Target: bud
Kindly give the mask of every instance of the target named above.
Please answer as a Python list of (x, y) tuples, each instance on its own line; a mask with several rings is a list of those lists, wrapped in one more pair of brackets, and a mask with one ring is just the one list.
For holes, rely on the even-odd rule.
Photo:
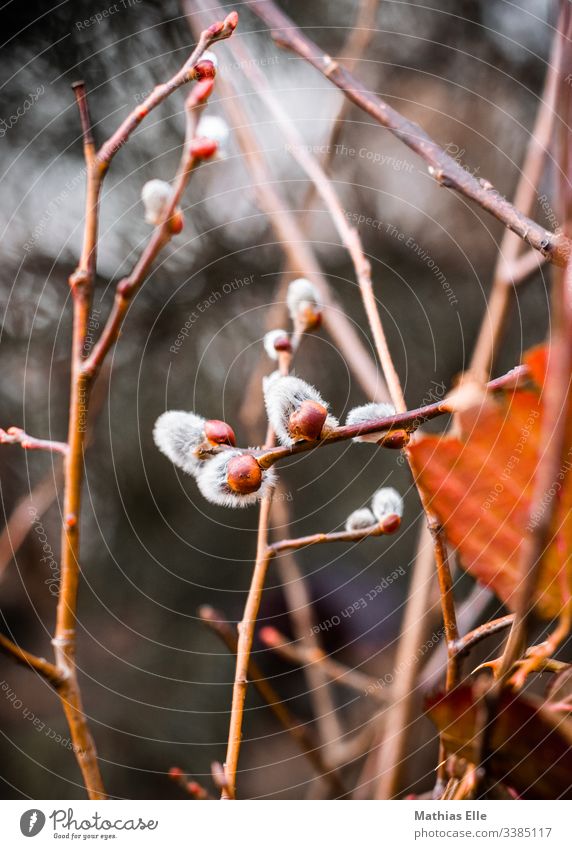
[(223, 118), (217, 115), (204, 115), (199, 121), (197, 128), (197, 136), (206, 138), (216, 142), (219, 150), (225, 147), (230, 134), (229, 126)]
[[(168, 204), (171, 200), (173, 193), (172, 187), (168, 182), (158, 179), (154, 179), (145, 183), (142, 189), (141, 196), (145, 211), (145, 220), (150, 224), (155, 226), (161, 223), (163, 215)], [(175, 209), (172, 218), (181, 211), (177, 209)]]
[(371, 509), (377, 520), (381, 523), (390, 516), (402, 517), (404, 508), (402, 496), (393, 487), (382, 487), (375, 492), (372, 498), (371, 505)]
[(194, 159), (207, 159), (212, 157), (217, 151), (217, 143), (211, 139), (198, 137), (191, 141), (190, 148), (190, 157)]
[(250, 494), (259, 490), (262, 482), (262, 470), (255, 458), (251, 455), (246, 454), (237, 457), (230, 460), (227, 467), (227, 479), (228, 485), (234, 492), (242, 494)]
[(212, 503), (226, 507), (244, 507), (257, 503), (276, 482), (276, 477), (273, 469), (262, 470), (253, 456), (238, 449), (228, 449), (202, 462), (196, 479), (199, 489), (205, 498)]
[(176, 209), (171, 217), (168, 222), (170, 231), (172, 235), (177, 235), (183, 230), (184, 226), (184, 215), (181, 209)]
[(232, 32), (235, 30), (238, 24), (239, 17), (237, 11), (232, 11), (226, 16), (224, 23), (225, 30)]
[(292, 413), (289, 419), (288, 430), (291, 436), (296, 441), (301, 440), (318, 441), (328, 415), (328, 411), (326, 407), (312, 400), (304, 400), (301, 405), (300, 408)]
[(213, 62), (203, 58), (192, 68), (192, 77), (197, 80), (212, 79), (216, 73), (216, 69)]
[(162, 413), (156, 421), (153, 432), (154, 442), (159, 449), (170, 461), (189, 474), (196, 475), (201, 465), (195, 450), (205, 441), (205, 419), (193, 413), (173, 410)]
[(191, 108), (206, 101), (211, 94), (214, 88), (214, 80), (211, 78), (205, 78), (196, 84), (187, 97), (187, 106)]
[(345, 526), (346, 530), (350, 532), (365, 529), (376, 525), (376, 520), (374, 515), (368, 507), (354, 510), (347, 518)]
[(391, 534), (395, 532), (400, 526), (401, 522), (401, 517), (396, 514), (391, 514), (383, 518), (379, 523), (383, 533), (387, 534)]
[[(346, 419), (346, 425), (350, 426), (372, 421), (379, 419), (391, 417), (396, 415), (396, 408), (390, 403), (381, 402), (379, 403), (369, 403), (355, 408), (351, 410)], [(387, 431), (380, 431), (374, 433), (361, 435), (353, 438), (353, 442), (368, 442), (377, 444)]]
[[(338, 426), (338, 421), (328, 413), (329, 408), (316, 389), (301, 379), (291, 376), (281, 376), (277, 371), (263, 380), (263, 388), (268, 419), (280, 443), (287, 446), (293, 445), (295, 440), (301, 438), (290, 431), (292, 414), (300, 412), (301, 418), (294, 419), (294, 426), (296, 430), (299, 426), (301, 421), (303, 431), (308, 426), (315, 433), (317, 418), (320, 414), (318, 406), (327, 412), (321, 431), (315, 438), (324, 437), (329, 431)], [(302, 411), (302, 405), (307, 401), (313, 402), (313, 408), (306, 405)]]
[(316, 329), (320, 326), (322, 318), (321, 305), (318, 293), (313, 284), (307, 278), (298, 278), (290, 283), (288, 288), (286, 300), (288, 308), (292, 321), (300, 325), (303, 330), (308, 331)]
[(235, 446), (236, 444), (236, 438), (233, 429), (226, 422), (219, 420), (207, 420), (204, 427), (204, 431), (206, 439), (213, 444)]
[(383, 434), (379, 440), (378, 444), (387, 448), (399, 450), (407, 446), (410, 440), (410, 436), (409, 432), (403, 429), (397, 429)]
[(280, 329), (276, 329), (265, 334), (263, 341), (264, 347), (267, 354), (272, 360), (278, 360), (279, 352), (291, 350), (291, 345), (287, 331)]

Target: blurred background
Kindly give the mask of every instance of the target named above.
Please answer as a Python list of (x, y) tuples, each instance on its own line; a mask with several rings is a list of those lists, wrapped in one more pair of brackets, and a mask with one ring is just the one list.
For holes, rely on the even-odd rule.
[[(197, 616), (198, 606), (209, 603), (235, 623), (241, 616), (255, 551), (257, 510), (229, 511), (204, 502), (192, 479), (179, 472), (153, 447), (152, 424), (165, 408), (186, 409), (231, 422), (242, 445), (261, 443), (266, 427), (259, 388), (245, 397), (250, 376), (259, 372), (269, 309), (281, 301), (283, 252), (252, 188), (252, 180), (231, 131), (222, 156), (198, 169), (185, 196), (186, 229), (170, 244), (131, 306), (122, 334), (96, 390), (86, 465), (78, 656), (84, 700), (111, 796), (135, 798), (179, 797), (180, 792), (165, 775), (174, 764), (208, 784), (211, 761), (224, 759), (234, 661)], [(0, 269), (0, 426), (20, 425), (33, 434), (65, 440), (69, 378), (70, 306), (67, 279), (77, 260), (82, 232), (84, 185), (79, 123), (70, 84), (79, 77), (86, 81), (97, 140), (101, 143), (156, 84), (172, 76), (189, 54), (195, 42), (177, 1), (120, 0), (116, 3), (81, 2), (8, 4), (2, 10)], [(357, 62), (357, 74), (405, 115), (417, 121), (469, 169), (511, 197), (537, 111), (557, 6), (545, 0), (440, 0), (435, 4), (381, 1), (363, 58), (342, 51), (360, 8), (357, 0), (280, 4), (329, 54)], [(360, 228), (391, 349), (411, 407), (439, 398), (466, 366), (483, 316), (502, 228), (495, 220), (431, 180), (423, 163), (366, 115), (351, 107), (329, 169), (348, 216)], [(379, 679), (391, 672), (421, 519), (408, 471), (396, 452), (346, 444), (297, 459), (281, 469), (282, 494), (292, 513), (291, 535), (341, 529), (347, 515), (386, 482), (407, 499), (403, 527), (395, 537), (301, 552), (296, 559), (312, 598), (323, 647), (336, 658)], [(3, 523), (19, 508), (10, 532), (0, 536), (1, 630), (36, 654), (50, 657), (59, 561), (61, 461), (3, 445), (0, 456)], [(114, 160), (103, 194), (99, 264), (91, 326), (96, 337), (112, 303), (114, 286), (138, 255), (149, 233), (140, 202), (141, 187), (150, 178), (173, 178), (184, 133), (183, 90), (149, 116)], [(59, 701), (45, 683), (0, 655), (0, 791), (5, 798), (84, 798)], [(309, 146), (320, 152), (341, 104), (341, 94), (308, 66), (275, 47), (260, 23), (239, 4), (238, 38), (251, 49), (263, 74)], [(253, 691), (248, 698), (240, 781), (243, 797), (300, 798), (317, 794), (310, 766)], [(285, 202), (301, 217), (309, 185), (240, 67), (223, 43), (215, 47), (221, 76), (232, 81)], [(320, 202), (314, 199), (303, 226), (334, 293), (369, 350), (373, 350), (352, 267)], [(340, 418), (366, 397), (325, 330), (304, 341), (295, 372), (316, 385)], [(495, 367), (499, 374), (519, 361), (522, 351), (544, 338), (547, 320), (547, 278), (541, 269), (516, 291), (504, 345)], [(302, 672), (256, 643), (256, 658), (292, 711), (313, 729), (315, 695)], [(406, 790), (429, 790), (436, 751), (432, 724), (422, 718), (412, 726)], [(358, 732), (381, 707), (365, 694), (335, 685), (331, 691), (343, 733)], [(292, 636), (279, 563), (273, 566), (264, 597), (261, 622)], [(341, 614), (396, 571), (398, 577), (363, 608)], [(540, 200), (533, 217), (552, 227), (550, 202)], [(348, 783), (356, 781), (364, 762), (358, 756), (347, 769)], [(206, 114), (225, 116), (216, 90)], [(459, 579), (460, 598), (470, 589), (470, 579)], [(541, 193), (551, 198), (551, 168)]]

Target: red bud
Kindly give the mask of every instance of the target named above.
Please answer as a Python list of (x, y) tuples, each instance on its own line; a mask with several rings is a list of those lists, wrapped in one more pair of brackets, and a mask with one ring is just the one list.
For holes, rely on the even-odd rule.
[(225, 28), (231, 30), (232, 33), (236, 28), (238, 24), (239, 17), (237, 11), (232, 11), (225, 19), (224, 24)]
[(319, 439), (328, 414), (326, 409), (323, 405), (311, 400), (304, 400), (301, 405), (300, 408), (290, 415), (288, 429), (291, 436), (296, 440), (301, 439), (315, 441)]
[(214, 78), (204, 78), (197, 83), (188, 95), (187, 104), (191, 107), (195, 106), (200, 103), (204, 103), (208, 98), (212, 92), (214, 87)]
[(292, 352), (292, 347), (291, 342), (288, 336), (282, 336), (274, 341), (274, 349), (279, 352)]
[(406, 431), (401, 429), (397, 430), (391, 431), (381, 437), (378, 444), (391, 449), (402, 449), (410, 442), (410, 434)]
[(207, 439), (214, 444), (236, 446), (236, 438), (233, 430), (226, 422), (219, 420), (210, 420), (205, 423), (204, 429)]
[(169, 220), (169, 227), (170, 231), (173, 235), (177, 235), (183, 230), (184, 226), (184, 216), (181, 210), (176, 210), (173, 214)]
[(171, 767), (169, 770), (169, 777), (175, 780), (177, 780), (183, 777), (183, 770), (178, 767)]
[(207, 159), (212, 157), (216, 152), (218, 148), (217, 142), (211, 139), (203, 137), (201, 138), (197, 138), (192, 141), (190, 147), (190, 156), (197, 159)]
[(401, 518), (396, 514), (390, 514), (382, 519), (380, 524), (382, 529), (384, 533), (389, 534), (394, 533), (400, 526), (401, 522)]
[(216, 72), (214, 64), (209, 60), (202, 59), (193, 67), (193, 77), (198, 80), (211, 79), (215, 76)]
[(240, 494), (250, 494), (259, 490), (262, 483), (262, 470), (253, 455), (246, 454), (234, 458), (229, 461), (227, 469), (227, 483), (230, 489)]
[(271, 647), (275, 647), (281, 643), (278, 633), (276, 629), (270, 626), (263, 626), (259, 631), (259, 637), (262, 642), (267, 645)]
[(225, 27), (226, 21), (217, 21), (209, 26), (206, 31), (207, 35), (211, 37), (215, 37), (221, 34)]
[(306, 307), (298, 312), (297, 318), (305, 331), (311, 331), (319, 329), (322, 323), (322, 314), (321, 310), (309, 302)]

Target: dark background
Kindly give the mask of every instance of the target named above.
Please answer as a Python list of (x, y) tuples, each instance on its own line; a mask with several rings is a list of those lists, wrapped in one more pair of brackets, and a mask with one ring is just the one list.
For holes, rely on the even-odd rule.
[[(211, 603), (235, 622), (241, 615), (255, 549), (257, 511), (231, 512), (205, 503), (192, 480), (177, 472), (152, 445), (152, 422), (167, 407), (187, 409), (232, 422), (242, 445), (261, 441), (266, 427), (261, 407), (257, 433), (248, 432), (238, 414), (248, 377), (260, 360), (268, 306), (273, 304), (284, 258), (264, 215), (260, 212), (237, 146), (231, 138), (224, 159), (202, 166), (185, 196), (186, 225), (137, 295), (99, 390), (101, 407), (87, 457), (79, 621), (79, 663), (84, 700), (96, 740), (108, 791), (115, 797), (177, 797), (165, 773), (175, 763), (197, 777), (208, 776), (211, 760), (224, 758), (234, 662), (195, 616), (198, 604)], [(78, 119), (69, 84), (82, 77), (87, 83), (97, 140), (102, 142), (155, 84), (174, 74), (194, 45), (176, 2), (126, 2), (100, 23), (82, 24), (111, 4), (83, 2), (8, 4), (2, 12), (1, 158), (0, 426), (24, 425), (30, 433), (65, 439), (69, 373), (70, 309), (67, 278), (78, 257), (84, 193)], [(373, 265), (374, 280), (390, 345), (410, 404), (416, 406), (466, 367), (483, 313), (502, 226), (429, 178), (422, 162), (364, 114), (352, 108), (341, 141), (365, 154), (333, 156), (332, 174), (346, 209), (376, 219), (359, 229)], [(370, 48), (358, 72), (370, 85), (510, 197), (538, 105), (555, 16), (555, 5), (541, 0), (382, 4)], [(384, 481), (407, 495), (403, 530), (392, 540), (375, 540), (350, 549), (325, 547), (299, 555), (321, 622), (338, 614), (400, 566), (406, 573), (375, 601), (325, 634), (325, 648), (377, 677), (390, 670), (420, 522), (419, 506), (407, 472), (394, 453), (348, 444), (288, 464), (281, 476), (293, 510), (295, 535), (335, 528)], [(45, 683), (0, 655), (0, 782), (3, 797), (84, 798), (73, 753), (49, 737), (68, 734), (58, 700)], [(117, 156), (104, 187), (99, 272), (94, 302), (100, 327), (111, 306), (113, 285), (131, 265), (148, 233), (139, 199), (142, 184), (153, 176), (171, 180), (178, 159), (184, 126), (180, 91), (151, 115)], [(55, 607), (36, 524), (13, 559), (5, 535), (0, 546), (0, 606), (3, 631), (37, 654), (50, 656)], [(259, 23), (235, 3), (241, 17), (237, 36), (269, 62), (261, 67), (309, 145), (324, 144), (342, 96), (319, 75), (272, 44)], [(240, 781), (242, 795), (296, 798), (307, 795), (312, 772), (253, 693), (249, 695)], [(326, 333), (305, 341), (296, 372), (316, 385), (340, 417), (365, 398)], [(339, 300), (370, 346), (371, 342), (352, 269), (322, 205), (315, 201), (307, 231)], [(547, 280), (540, 272), (518, 289), (497, 373), (517, 363), (523, 350), (544, 338), (547, 315)], [(5, 517), (40, 481), (58, 479), (60, 461), (2, 446), (0, 460), (2, 506)], [(247, 92), (242, 98), (269, 158), (274, 176), (294, 209), (300, 209), (308, 186), (263, 107)], [(314, 2), (282, 5), (332, 55), (340, 49), (356, 14), (356, 2)], [(302, 674), (256, 645), (257, 657), (291, 708), (305, 720), (312, 720), (307, 685)], [(411, 751), (426, 754), (411, 760), (407, 779), (419, 790), (432, 786), (433, 727), (423, 719), (411, 731)], [(344, 728), (358, 728), (375, 710), (364, 695), (336, 687)], [(225, 284), (252, 276), (252, 280), (204, 309), (178, 354), (169, 351), (190, 313)], [(272, 569), (262, 619), (291, 634), (276, 569)], [(57, 565), (61, 507), (59, 495), (40, 520)], [(220, 44), (221, 73), (231, 74), (241, 92), (248, 86)], [(14, 123), (10, 117), (39, 86), (44, 88), (31, 109)], [(427, 256), (442, 269), (454, 304), (429, 267)], [(425, 258), (398, 240), (396, 231), (413, 237)], [(207, 113), (223, 113), (215, 95)], [(552, 192), (550, 167), (543, 191)], [(389, 157), (381, 165), (368, 154)], [(534, 215), (549, 226), (540, 207)]]

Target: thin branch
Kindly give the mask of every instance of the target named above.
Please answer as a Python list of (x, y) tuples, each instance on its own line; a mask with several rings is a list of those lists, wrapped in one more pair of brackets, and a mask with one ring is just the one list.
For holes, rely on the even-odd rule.
[(331, 680), (357, 691), (362, 695), (367, 692), (383, 704), (387, 704), (387, 696), (379, 686), (377, 680), (371, 676), (349, 667), (331, 658), (323, 651), (319, 649), (308, 649), (301, 645), (292, 643), (276, 629), (271, 627), (264, 627), (259, 631), (259, 636), (262, 642), (283, 658), (296, 665), (308, 666), (315, 665), (319, 666)]
[[(317, 633), (314, 629), (315, 619), (312, 602), (308, 588), (294, 552), (286, 552), (277, 560), (277, 568), (294, 633), (299, 641), (310, 650), (319, 650), (320, 646)], [(343, 733), (327, 678), (322, 669), (313, 665), (305, 667), (304, 672), (316, 719), (319, 738), (322, 744), (336, 746)], [(287, 501), (280, 491), (273, 503), (273, 520), (280, 533), (290, 536), (291, 510)], [(330, 761), (330, 752), (328, 748), (327, 756)]]
[(508, 614), (480, 625), (462, 637), (459, 638), (454, 646), (456, 653), (462, 657), (483, 640), (506, 629), (511, 626), (514, 620), (514, 614)]
[[(519, 258), (522, 242), (516, 234), (508, 229), (503, 235), (496, 263), (491, 291), (487, 308), (473, 353), (469, 369), (480, 381), (488, 378), (505, 320), (514, 287), (539, 268), (539, 261), (543, 258), (535, 251), (526, 253)], [(556, 32), (553, 43), (540, 104), (518, 182), (514, 198), (514, 206), (529, 216), (533, 209), (553, 131), (561, 54), (560, 40)]]
[(64, 505), (61, 544), (61, 576), (56, 615), (56, 627), (53, 641), (56, 664), (64, 680), (58, 691), (69, 727), (75, 754), (90, 799), (102, 799), (106, 796), (99, 768), (96, 749), (83, 708), (76, 667), (76, 634), (75, 630), (79, 573), (79, 522), (83, 473), (83, 458), (86, 435), (85, 423), (88, 409), (88, 389), (81, 373), (81, 366), (88, 327), (89, 316), (96, 265), (101, 177), (95, 164), (95, 154), (85, 88), (80, 82), (73, 87), (80, 112), (86, 167), (86, 191), (84, 236), (79, 264), (69, 279), (73, 306), (70, 395), (68, 426), (68, 447), (64, 475)]
[[(256, 662), (250, 657), (248, 668), (248, 677), (251, 682), (277, 719), (299, 745), (315, 768), (319, 776), (329, 783), (335, 793), (340, 794), (344, 793), (345, 789), (338, 774), (329, 768), (323, 759), (322, 753), (306, 729), (301, 720), (294, 716), (281, 700), (279, 695), (266, 678)], [(221, 613), (208, 606), (200, 607), (199, 614), (201, 619), (223, 642), (232, 654), (236, 655), (238, 647), (238, 636), (235, 628), (226, 621)]]
[[(281, 446), (269, 448), (245, 449), (255, 456), (262, 467), (266, 469), (278, 462), (293, 456), (354, 438), (358, 436), (381, 432), (389, 434), (395, 430), (404, 430), (412, 434), (424, 423), (437, 417), (455, 412), (454, 402), (450, 402), (445, 399), (412, 410), (354, 425), (347, 425), (334, 428), (320, 441), (299, 441), (290, 446)], [(528, 366), (519, 365), (500, 377), (488, 382), (485, 388), (489, 391), (494, 392), (516, 387), (528, 378)], [(203, 452), (205, 456), (222, 451), (228, 450), (224, 445), (216, 448), (206, 448)], [(383, 437), (379, 438), (383, 445)]]
[(261, 501), (256, 561), (242, 621), (239, 625), (239, 636), (229, 738), (225, 767), (230, 795), (233, 799), (236, 793), (236, 777), (242, 734), (242, 724), (248, 680), (247, 676), (257, 617), (260, 607), (268, 567), (272, 558), (283, 551), (292, 551), (309, 546), (333, 542), (357, 542), (372, 536), (377, 536), (393, 532), (399, 524), (392, 521), (399, 517), (388, 517), (384, 522), (366, 529), (326, 534), (322, 533), (299, 538), (279, 541), (268, 545), (268, 526), (272, 495), (271, 491)]
[(21, 648), (11, 640), (0, 634), (0, 651), (11, 657), (19, 664), (30, 668), (38, 673), (58, 690), (64, 682), (64, 675), (55, 665)]
[[(117, 284), (114, 305), (102, 332), (91, 352), (82, 365), (82, 373), (85, 379), (94, 379), (106, 355), (118, 337), (123, 322), (131, 301), (145, 280), (156, 258), (173, 236), (171, 219), (179, 203), (194, 169), (204, 158), (195, 144), (195, 135), (199, 114), (212, 90), (212, 80), (205, 80), (192, 90), (185, 104), (187, 120), (185, 140), (178, 174), (174, 182), (171, 196), (164, 209), (161, 221), (155, 228), (145, 248), (130, 274)], [(213, 148), (209, 155), (215, 152)]]
[(97, 159), (102, 170), (107, 169), (112, 159), (119, 149), (124, 146), (133, 132), (147, 115), (179, 88), (190, 81), (204, 79), (204, 70), (197, 66), (203, 54), (216, 42), (229, 38), (236, 28), (238, 21), (238, 16), (236, 12), (231, 12), (224, 20), (214, 23), (200, 34), (197, 44), (191, 55), (178, 72), (166, 82), (156, 86), (148, 97), (131, 112), (109, 139), (105, 142), (97, 153)]
[(7, 431), (0, 428), (0, 444), (4, 444), (11, 445), (18, 444), (25, 450), (41, 450), (53, 453), (58, 453), (64, 456), (68, 454), (69, 447), (67, 443), (33, 437), (28, 434), (21, 428), (12, 426)]
[(550, 261), (562, 266), (566, 263), (570, 250), (570, 241), (565, 235), (552, 233), (520, 212), (494, 189), (491, 183), (483, 179), (478, 179), (448, 154), (416, 123), (407, 119), (372, 92), (359, 80), (345, 70), (298, 29), (292, 20), (288, 17), (269, 0), (246, 0), (246, 5), (267, 24), (276, 43), (303, 58), (340, 89), (353, 102), (420, 156), (429, 165), (429, 172), (440, 185), (453, 189), (476, 203), (495, 217), (532, 247), (546, 256)]

